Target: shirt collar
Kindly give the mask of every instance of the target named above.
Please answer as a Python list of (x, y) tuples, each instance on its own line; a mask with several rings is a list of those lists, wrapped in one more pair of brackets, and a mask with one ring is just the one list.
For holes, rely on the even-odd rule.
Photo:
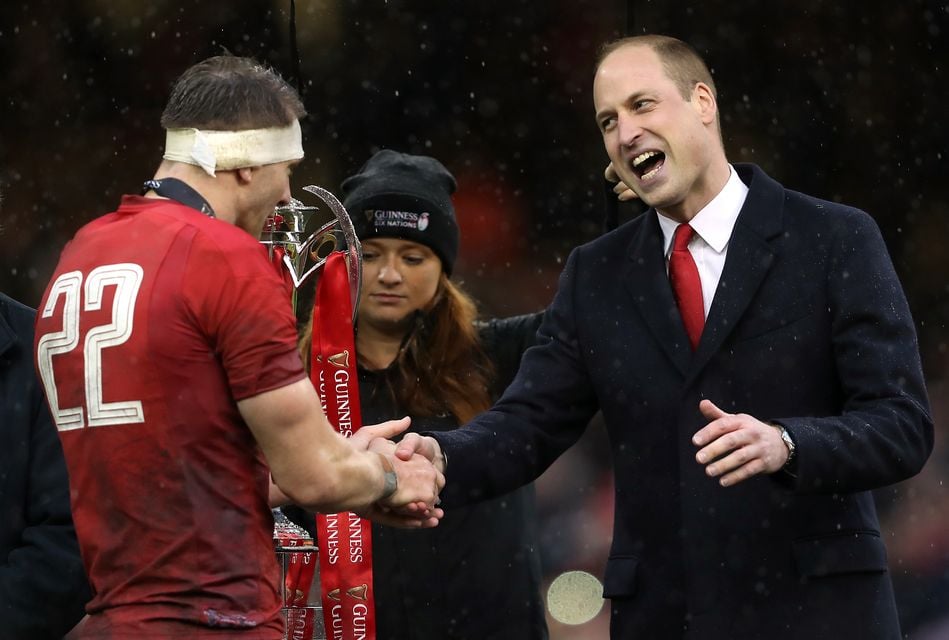
[[(738, 216), (748, 192), (748, 187), (742, 182), (734, 168), (729, 165), (730, 175), (721, 191), (702, 209), (694, 216), (690, 223), (696, 234), (700, 237), (717, 253), (722, 253), (726, 248)], [(664, 256), (669, 255), (675, 229), (680, 223), (657, 212), (657, 216), (663, 235)]]

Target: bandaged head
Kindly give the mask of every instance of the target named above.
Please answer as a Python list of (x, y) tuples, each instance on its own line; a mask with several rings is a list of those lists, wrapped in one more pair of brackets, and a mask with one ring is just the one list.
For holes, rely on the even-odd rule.
[(230, 170), (302, 159), (304, 155), (299, 121), (295, 119), (285, 127), (276, 127), (235, 131), (203, 130), (192, 128), (167, 129), (164, 159), (199, 166), (213, 178), (217, 170)]

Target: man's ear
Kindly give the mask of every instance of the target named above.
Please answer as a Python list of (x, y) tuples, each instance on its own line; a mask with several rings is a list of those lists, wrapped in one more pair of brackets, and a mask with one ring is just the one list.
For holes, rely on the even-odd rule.
[(236, 169), (235, 174), (239, 184), (244, 185), (250, 184), (253, 180), (255, 169), (254, 167), (245, 167), (243, 168)]
[(714, 94), (709, 86), (701, 82), (697, 82), (693, 89), (692, 96), (692, 102), (695, 106), (704, 124), (708, 125), (716, 121), (717, 103)]

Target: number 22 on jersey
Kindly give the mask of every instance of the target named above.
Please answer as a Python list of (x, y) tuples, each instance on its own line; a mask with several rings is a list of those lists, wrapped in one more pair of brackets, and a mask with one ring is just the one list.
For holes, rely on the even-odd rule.
[[(143, 269), (133, 262), (99, 266), (93, 269), (83, 283), (83, 275), (79, 270), (61, 274), (51, 286), (46, 303), (41, 312), (43, 318), (51, 318), (60, 298), (64, 298), (62, 330), (45, 334), (37, 343), (37, 362), (52, 414), (58, 429), (64, 431), (82, 428), (144, 422), (144, 415), (141, 400), (103, 402), (102, 350), (121, 346), (131, 338), (134, 327), (134, 310), (143, 277)], [(82, 407), (60, 407), (53, 366), (53, 357), (79, 348), (81, 312), (101, 310), (105, 289), (110, 286), (115, 287), (110, 323), (89, 328), (82, 346), (86, 417)]]

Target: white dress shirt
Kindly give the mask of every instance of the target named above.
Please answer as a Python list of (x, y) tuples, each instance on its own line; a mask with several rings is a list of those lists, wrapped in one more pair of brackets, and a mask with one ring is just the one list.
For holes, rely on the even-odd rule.
[[(741, 181), (733, 167), (730, 166), (730, 176), (722, 190), (689, 222), (695, 232), (688, 246), (689, 251), (696, 263), (702, 286), (704, 310), (706, 320), (724, 267), (729, 240), (739, 213), (748, 193), (748, 187)], [(667, 270), (675, 229), (679, 226), (678, 222), (657, 212), (658, 219), (663, 235)]]

